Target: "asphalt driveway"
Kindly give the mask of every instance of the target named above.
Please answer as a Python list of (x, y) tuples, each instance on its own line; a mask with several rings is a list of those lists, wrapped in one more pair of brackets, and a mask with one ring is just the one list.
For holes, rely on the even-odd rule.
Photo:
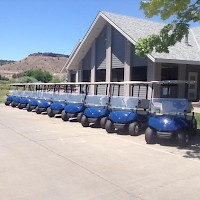
[(0, 111), (0, 199), (4, 200), (115, 200), (129, 200), (133, 199), (148, 200), (163, 200), (186, 199), (199, 200), (200, 196), (200, 141), (199, 137), (192, 140), (188, 149), (178, 149), (175, 144), (168, 143), (164, 145), (159, 144), (155, 145), (147, 145), (144, 140), (144, 134), (137, 137), (132, 137), (123, 133), (107, 135), (106, 131), (98, 128), (84, 128), (77, 122), (64, 122), (59, 118), (50, 118), (46, 115), (39, 115), (15, 108), (7, 107), (1, 104)]

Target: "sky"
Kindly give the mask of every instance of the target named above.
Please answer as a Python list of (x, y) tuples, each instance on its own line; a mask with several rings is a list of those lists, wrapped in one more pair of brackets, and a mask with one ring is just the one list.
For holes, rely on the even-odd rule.
[[(79, 40), (83, 38), (92, 23), (100, 10), (141, 18), (145, 18), (143, 11), (140, 8), (140, 0), (0, 0), (0, 60), (13, 60), (17, 61), (27, 57), (30, 53), (45, 52), (51, 52), (69, 55)], [(161, 21), (158, 17), (154, 17), (153, 21)]]

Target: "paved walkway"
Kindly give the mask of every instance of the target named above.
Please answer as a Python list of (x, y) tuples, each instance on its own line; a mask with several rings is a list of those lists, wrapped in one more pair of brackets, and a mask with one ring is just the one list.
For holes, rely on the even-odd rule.
[(105, 130), (94, 128), (83, 128), (79, 122), (64, 122), (59, 118), (50, 118), (45, 115), (38, 115), (34, 112), (30, 113), (26, 111), (0, 105), (0, 199), (5, 200), (115, 200), (176, 200), (180, 199), (185, 200), (199, 200), (200, 194), (200, 140), (197, 139), (192, 141), (188, 149), (178, 149), (175, 144), (158, 145), (147, 145), (144, 140), (144, 135), (137, 137), (132, 137), (124, 133), (114, 134), (106, 134)]

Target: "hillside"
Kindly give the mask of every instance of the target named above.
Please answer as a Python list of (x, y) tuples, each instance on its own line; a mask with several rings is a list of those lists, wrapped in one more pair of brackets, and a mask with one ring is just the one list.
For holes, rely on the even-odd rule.
[(19, 61), (9, 63), (1, 65), (0, 68), (0, 74), (7, 77), (11, 77), (14, 74), (20, 73), (20, 72), (32, 69), (40, 69), (48, 71), (54, 74), (60, 73), (61, 68), (62, 69), (68, 58), (68, 56), (60, 54), (48, 53), (33, 53), (35, 54), (30, 54), (28, 57)]
[(0, 60), (0, 66), (11, 63), (14, 63), (16, 61), (6, 60)]

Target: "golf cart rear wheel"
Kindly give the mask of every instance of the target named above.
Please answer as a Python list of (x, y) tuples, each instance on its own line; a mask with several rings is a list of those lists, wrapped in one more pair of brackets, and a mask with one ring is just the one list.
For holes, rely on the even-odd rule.
[(30, 112), (33, 110), (31, 109), (29, 104), (27, 104), (26, 109), (29, 113)]
[(133, 122), (129, 124), (128, 129), (130, 135), (133, 136), (138, 136), (139, 135), (140, 127), (139, 123), (137, 122)]
[(47, 113), (49, 117), (54, 117), (56, 115), (52, 112), (54, 111), (49, 107), (48, 106)]
[(180, 130), (177, 134), (178, 146), (182, 148), (184, 148), (188, 145), (189, 139), (189, 135), (187, 131), (185, 130)]
[(77, 114), (77, 121), (80, 122), (81, 122), (81, 121), (83, 114), (82, 112), (81, 112)]
[(17, 106), (16, 103), (12, 102), (11, 105), (12, 107), (16, 107)]
[(145, 140), (147, 144), (155, 144), (156, 142), (156, 134), (154, 130), (152, 128), (148, 127), (145, 131)]
[(19, 109), (23, 109), (24, 108), (19, 102), (18, 107)]
[(113, 122), (109, 120), (107, 120), (105, 126), (105, 130), (106, 128), (107, 133), (112, 133), (116, 130), (115, 129)]
[(35, 108), (35, 112), (38, 114), (41, 114), (41, 111), (39, 107), (38, 106)]
[(106, 122), (108, 118), (109, 117), (103, 117), (102, 119), (101, 117), (100, 124), (101, 128), (105, 129)]
[(61, 116), (62, 120), (64, 121), (68, 121), (69, 119), (66, 112), (64, 111), (66, 110), (63, 110)]
[(89, 127), (89, 123), (88, 119), (84, 114), (81, 119), (81, 123), (83, 127)]

